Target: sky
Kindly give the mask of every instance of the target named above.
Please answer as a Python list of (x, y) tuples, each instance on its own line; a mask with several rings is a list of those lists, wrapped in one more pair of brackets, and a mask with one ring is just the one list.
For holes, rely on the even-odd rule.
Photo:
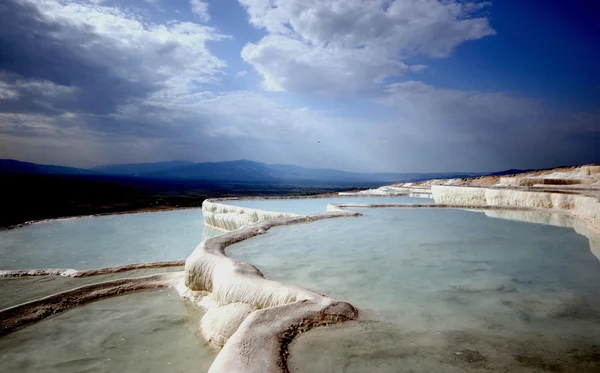
[(103, 164), (186, 160), (199, 162), (243, 159), (366, 172), (481, 172), (517, 168), (540, 168), (600, 162), (600, 4), (592, 0), (500, 0), (487, 2), (463, 0), (3, 0), (0, 6), (0, 158), (87, 168)]

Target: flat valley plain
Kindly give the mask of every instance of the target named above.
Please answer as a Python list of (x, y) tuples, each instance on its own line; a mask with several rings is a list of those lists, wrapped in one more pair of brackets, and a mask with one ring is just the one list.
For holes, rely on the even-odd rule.
[(132, 212), (155, 211), (168, 209), (200, 207), (206, 198), (237, 196), (267, 196), (290, 195), (303, 196), (333, 193), (346, 190), (377, 186), (373, 183), (326, 185), (321, 183), (296, 185), (264, 183), (213, 182), (189, 180), (155, 179), (120, 176), (88, 175), (46, 175), (7, 173), (0, 173), (1, 192), (0, 197), (0, 228), (11, 228), (27, 222), (55, 218)]

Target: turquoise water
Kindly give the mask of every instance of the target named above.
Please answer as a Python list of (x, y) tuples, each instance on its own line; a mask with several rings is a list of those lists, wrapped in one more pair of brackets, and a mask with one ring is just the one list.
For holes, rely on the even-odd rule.
[[(0, 371), (12, 372), (207, 372), (218, 351), (206, 343), (198, 333), (198, 325), (201, 314), (199, 310), (185, 306), (174, 288), (133, 293), (81, 306), (49, 318), (0, 338)], [(45, 268), (51, 267), (85, 269), (136, 263), (185, 259), (204, 238), (223, 233), (204, 226), (201, 210), (197, 209), (60, 220), (41, 223), (13, 230), (0, 232), (0, 269)], [(183, 270), (175, 267), (139, 270), (116, 274), (83, 278), (41, 277), (0, 279), (0, 308), (6, 307), (86, 284), (153, 273)]]
[(266, 234), (235, 244), (228, 249), (229, 255), (256, 265), (268, 278), (309, 288), (349, 302), (362, 309), (367, 318), (392, 323), (407, 330), (440, 332), (478, 330), (493, 332), (499, 330), (532, 334), (549, 338), (564, 338), (600, 344), (600, 263), (590, 250), (590, 241), (570, 228), (489, 218), (480, 212), (444, 209), (365, 209), (363, 217), (327, 220), (309, 224), (273, 228)]
[(246, 200), (225, 201), (221, 203), (237, 206), (264, 210), (278, 212), (292, 213), (301, 215), (325, 212), (328, 204), (343, 203), (370, 204), (401, 203), (409, 203), (418, 204), (433, 203), (433, 200), (428, 198), (420, 198), (404, 196), (398, 197), (345, 197), (323, 198), (287, 199)]
[(201, 209), (188, 209), (159, 212), (115, 215), (96, 217), (60, 220), (40, 223), (17, 229), (0, 232), (0, 269), (45, 268), (63, 268), (86, 269), (114, 266), (142, 262), (150, 262), (186, 259), (200, 242), (207, 237), (222, 233), (209, 228), (205, 228)]
[[(272, 228), (265, 234), (228, 247), (228, 254), (256, 265), (269, 278), (305, 287), (348, 301), (361, 309), (362, 321), (308, 332), (296, 339), (290, 347), (290, 372), (469, 372), (492, 371), (523, 372), (600, 372), (600, 268), (598, 239), (577, 234), (569, 225), (578, 226), (565, 217), (533, 212), (487, 212), (493, 219), (481, 212), (446, 209), (389, 209), (361, 209), (362, 217), (325, 220), (314, 223)], [(0, 338), (0, 367), (5, 371), (42, 372), (166, 372), (207, 371), (217, 352), (196, 335), (200, 313), (184, 306), (173, 289), (135, 293), (81, 306)], [(185, 259), (202, 239), (222, 232), (203, 227), (201, 210), (174, 211), (55, 221), (0, 233), (0, 268), (69, 267), (83, 269), (142, 262)], [(383, 198), (305, 199), (299, 200), (233, 201), (237, 205), (252, 203), (250, 207), (279, 211), (275, 206), (281, 202), (289, 212), (308, 213), (323, 211), (327, 203), (427, 203), (427, 199)], [(4, 279), (0, 284), (2, 295), (12, 298), (8, 305), (31, 299), (89, 279), (41, 278), (29, 279)], [(559, 222), (563, 227), (531, 222)]]
[(143, 291), (88, 304), (57, 315), (0, 338), (0, 371), (25, 373), (116, 372), (142, 373), (149, 372), (191, 372), (198, 373), (207, 372), (218, 351), (206, 343), (197, 331), (201, 313), (197, 309), (185, 308), (174, 288), (154, 291)]

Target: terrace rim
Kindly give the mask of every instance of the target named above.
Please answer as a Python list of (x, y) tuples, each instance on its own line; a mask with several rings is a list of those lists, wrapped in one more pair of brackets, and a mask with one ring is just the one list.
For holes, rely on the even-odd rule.
[[(209, 373), (232, 372), (255, 372), (284, 373), (289, 372), (287, 367), (288, 345), (298, 334), (316, 327), (359, 319), (360, 311), (350, 304), (309, 290), (266, 279), (258, 269), (250, 264), (226, 256), (225, 250), (229, 245), (266, 233), (271, 227), (308, 223), (326, 219), (362, 216), (359, 212), (347, 210), (354, 208), (416, 208), (491, 210), (537, 211), (569, 215), (581, 220), (596, 233), (600, 232), (600, 216), (597, 212), (598, 205), (582, 210), (581, 206), (568, 209), (566, 205), (545, 207), (532, 207), (532, 203), (499, 205), (490, 205), (484, 200), (469, 200), (460, 195), (469, 187), (452, 186), (432, 189), (435, 201), (447, 199), (448, 196), (436, 198), (436, 190), (460, 196), (452, 199), (452, 203), (414, 204), (355, 204), (351, 203), (329, 204), (326, 212), (308, 215), (290, 214), (256, 221), (201, 242), (185, 263), (185, 272), (173, 272), (106, 282), (82, 287), (8, 308), (0, 311), (0, 334), (6, 334), (51, 315), (69, 308), (102, 298), (150, 288), (165, 287), (176, 287), (182, 298), (207, 309), (214, 307), (243, 303), (249, 304), (253, 308), (234, 329), (210, 368)], [(256, 209), (242, 208), (220, 203), (241, 200), (328, 198), (332, 195), (316, 196), (265, 197), (206, 199), (203, 204), (203, 209), (234, 209), (238, 214), (256, 214)], [(0, 277), (52, 275), (80, 277), (83, 272), (53, 269), (49, 270), (28, 270), (0, 271)], [(530, 192), (536, 195), (561, 194), (573, 198), (586, 198), (582, 203), (599, 204), (597, 197), (576, 192), (565, 194), (554, 191), (535, 191), (525, 188), (500, 188), (503, 191), (520, 193)], [(120, 272), (128, 270), (122, 266), (114, 269), (91, 270), (90, 275), (110, 272), (114, 270)], [(80, 296), (66, 306), (62, 300), (73, 291)], [(153, 267), (181, 265), (181, 262), (133, 265)], [(215, 298), (219, 303), (202, 303), (203, 298)], [(389, 197), (395, 197), (410, 194), (398, 193)], [(383, 196), (356, 195), (362, 198)], [(476, 188), (484, 191), (498, 188)], [(218, 320), (226, 325), (230, 320)]]

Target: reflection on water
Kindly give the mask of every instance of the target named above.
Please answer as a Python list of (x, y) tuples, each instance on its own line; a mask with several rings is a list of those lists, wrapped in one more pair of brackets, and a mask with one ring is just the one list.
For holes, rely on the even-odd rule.
[(434, 203), (433, 199), (402, 196), (397, 197), (343, 197), (321, 198), (290, 199), (240, 200), (225, 201), (221, 203), (243, 207), (252, 208), (269, 211), (299, 214), (301, 215), (325, 212), (328, 204), (350, 203), (363, 204), (381, 204), (392, 203), (417, 204)]
[[(274, 228), (266, 234), (229, 247), (230, 255), (256, 265), (267, 277), (307, 287), (350, 302), (364, 310), (365, 318), (393, 323), (402, 332), (397, 344), (406, 343), (406, 333), (424, 338), (435, 340), (438, 335), (445, 342), (434, 348), (442, 349), (454, 345), (450, 336), (463, 335), (467, 338), (499, 338), (499, 342), (490, 344), (500, 349), (496, 354), (513, 354), (515, 345), (531, 343), (567, 353), (555, 341), (569, 341), (590, 353), (599, 353), (592, 347), (600, 343), (600, 263), (590, 250), (590, 240), (569, 228), (511, 220), (490, 219), (480, 212), (456, 210), (438, 210), (364, 209), (365, 216), (354, 219), (340, 219), (295, 226)], [(532, 365), (539, 356), (526, 354), (520, 358), (526, 362), (534, 358)], [(546, 216), (537, 221), (550, 221), (561, 218)], [(377, 355), (378, 349), (366, 348), (363, 355), (370, 351)]]
[(552, 214), (536, 211), (521, 211), (499, 210), (486, 210), (485, 213), (487, 217), (525, 222), (552, 225), (556, 226), (573, 228), (577, 233), (588, 238), (590, 247), (590, 249), (595, 256), (600, 260), (600, 236), (589, 229), (584, 222), (565, 214)]
[(178, 260), (184, 260), (204, 238), (223, 233), (209, 228), (205, 229), (201, 209), (188, 209), (160, 212), (116, 215), (87, 218), (60, 220), (36, 224), (17, 229), (0, 232), (0, 269), (47, 268), (66, 268), (85, 269), (116, 266), (133, 263)]
[(218, 351), (207, 344), (197, 333), (197, 326), (201, 315), (197, 309), (187, 309), (173, 289), (155, 291), (145, 291), (97, 302), (73, 309), (0, 338), (0, 365), (2, 372), (49, 372), (65, 373), (76, 372), (201, 372), (206, 372)]

